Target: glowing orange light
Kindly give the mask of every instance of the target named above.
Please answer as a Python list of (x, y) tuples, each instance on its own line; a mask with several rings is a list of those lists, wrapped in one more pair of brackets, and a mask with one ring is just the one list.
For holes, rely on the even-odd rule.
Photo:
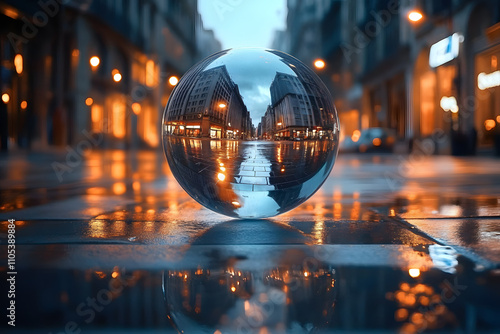
[(23, 110), (27, 108), (27, 101), (23, 100), (25, 101), (22, 101), (20, 105), (21, 109), (23, 109)]
[(219, 106), (221, 108), (225, 108), (226, 106), (226, 104), (224, 103), (220, 103)]
[(5, 93), (3, 94), (2, 95), (2, 100), (6, 105), (10, 100), (10, 95), (6, 93)]
[(500, 123), (500, 115), (496, 117), (497, 124), (498, 123)]
[(218, 173), (217, 177), (220, 181), (224, 181), (225, 179), (225, 175), (222, 173)]
[(21, 54), (16, 54), (16, 55), (14, 59), (14, 63), (15, 69), (18, 74), (21, 74), (23, 71), (23, 58)]
[(113, 193), (117, 195), (120, 195), (125, 193), (126, 191), (126, 187), (124, 183), (122, 182), (118, 182), (113, 184)]
[(117, 278), (119, 275), (119, 273), (115, 271), (116, 272), (113, 272), (111, 276), (113, 277), (111, 278)]
[(90, 58), (90, 64), (92, 67), (96, 67), (100, 64), (100, 60), (99, 57), (95, 56), (94, 56)]
[(282, 124), (282, 122), (278, 122), (277, 125), (277, 126), (281, 126)]
[(234, 286), (232, 286), (231, 289), (232, 292), (235, 292), (236, 291), (236, 287)]
[(231, 203), (235, 206), (240, 206), (240, 203), (238, 201), (234, 201)]
[(173, 86), (177, 85), (177, 84), (179, 81), (179, 79), (175, 76), (171, 76), (168, 81), (171, 86)]
[(372, 141), (373, 145), (376, 146), (380, 146), (382, 142), (380, 138), (374, 138)]
[(323, 69), (325, 67), (325, 63), (322, 59), (318, 59), (314, 61), (314, 66), (318, 69)]
[(420, 275), (420, 270), (417, 268), (411, 268), (410, 270), (409, 268), (409, 272), (408, 270), (410, 276), (414, 278), (419, 277)]
[(413, 22), (417, 22), (421, 20), (423, 17), (423, 15), (419, 12), (415, 10), (414, 10), (408, 13), (408, 19)]
[(146, 85), (149, 86), (153, 86), (155, 83), (155, 65), (153, 60), (148, 60), (146, 64)]
[(86, 98), (85, 103), (87, 106), (91, 106), (93, 103), (93, 99), (91, 97), (87, 97), (89, 98)]
[(116, 69), (113, 69), (112, 73), (113, 79), (116, 82), (118, 82), (122, 80), (122, 76), (120, 72)]
[(141, 111), (142, 108), (140, 104), (136, 102), (132, 104), (131, 107), (134, 113), (134, 114), (139, 115)]
[(485, 121), (484, 124), (486, 131), (490, 131), (492, 129), (496, 126), (495, 121), (496, 120), (490, 119), (489, 119)]
[(304, 273), (304, 277), (307, 277), (311, 274), (309, 272), (305, 271)]
[(359, 140), (360, 136), (360, 134), (361, 134), (359, 130), (355, 130), (352, 135), (351, 138), (353, 142), (357, 142)]
[(19, 13), (17, 11), (6, 8), (3, 9), (3, 14), (15, 20), (17, 20), (19, 16)]

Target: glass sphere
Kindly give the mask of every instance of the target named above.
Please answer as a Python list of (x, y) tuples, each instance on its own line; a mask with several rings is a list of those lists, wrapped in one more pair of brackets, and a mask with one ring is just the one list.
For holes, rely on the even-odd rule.
[(169, 99), (163, 115), (162, 132), (163, 148), (172, 173), (186, 192), (202, 205), (218, 213), (238, 218), (260, 218), (273, 216), (290, 210), (302, 203), (315, 193), (329, 175), (338, 152), (339, 130), (338, 117), (331, 97), (326, 87), (315, 73), (294, 57), (280, 51), (255, 48), (242, 48), (218, 52), (195, 65), (183, 76), (175, 87)]

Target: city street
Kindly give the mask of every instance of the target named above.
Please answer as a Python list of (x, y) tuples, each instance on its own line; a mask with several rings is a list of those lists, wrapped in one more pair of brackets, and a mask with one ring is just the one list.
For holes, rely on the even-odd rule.
[[(46, 332), (64, 331), (64, 323), (91, 332), (138, 328), (137, 333), (172, 328), (167, 316), (173, 319), (179, 330), (191, 332), (224, 330), (252, 332), (264, 328), (272, 332), (306, 332), (313, 328), (326, 332), (333, 330), (398, 330), (416, 332), (424, 329), (492, 331), (498, 328), (500, 273), (500, 174), (497, 158), (410, 155), (340, 154), (329, 178), (311, 199), (288, 213), (264, 220), (238, 220), (213, 213), (190, 198), (175, 181), (161, 152), (153, 151), (92, 150), (79, 156), (77, 150), (40, 153), (13, 153), (0, 156), (1, 184), (1, 262), (7, 263), (7, 219), (16, 219), (17, 325), (29, 332), (33, 323)], [(98, 304), (91, 309), (86, 298), (97, 298)], [(168, 297), (163, 301), (162, 284)], [(373, 303), (381, 305), (374, 311)]]

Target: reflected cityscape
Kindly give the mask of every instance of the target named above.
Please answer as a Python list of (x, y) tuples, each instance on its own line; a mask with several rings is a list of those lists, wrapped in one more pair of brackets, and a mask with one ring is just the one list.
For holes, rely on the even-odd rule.
[(338, 149), (339, 126), (336, 111), (326, 87), (314, 73), (298, 60), (279, 51), (249, 48), (223, 51), (204, 60), (189, 71), (176, 86), (166, 107), (163, 120), (163, 140), (164, 148), (171, 170), (181, 185), (195, 200), (214, 211), (235, 217), (255, 218), (272, 216), (290, 210), (310, 197), (326, 179), (334, 163)]

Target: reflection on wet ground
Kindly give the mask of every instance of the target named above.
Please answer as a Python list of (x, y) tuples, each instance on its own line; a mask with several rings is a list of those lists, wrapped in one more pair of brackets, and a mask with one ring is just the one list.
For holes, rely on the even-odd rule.
[[(141, 332), (174, 332), (172, 321), (180, 329), (202, 328), (211, 333), (227, 333), (239, 328), (245, 333), (331, 331), (399, 331), (407, 333), (426, 331), (498, 331), (500, 264), (500, 180), (496, 159), (463, 159), (439, 157), (422, 162), (426, 169), (400, 174), (400, 158), (388, 155), (340, 156), (330, 177), (315, 195), (294, 210), (267, 220), (235, 220), (209, 211), (191, 199), (175, 181), (161, 155), (153, 151), (126, 152), (87, 152), (80, 164), (63, 174), (61, 183), (50, 163), (65, 161), (66, 155), (14, 155), (0, 159), (0, 262), (6, 263), (7, 218), (16, 218), (18, 330), (24, 328), (29, 332), (64, 332), (64, 326), (73, 320), (82, 331), (121, 332), (124, 327)], [(398, 177), (388, 181), (387, 173)], [(6, 267), (0, 264), (0, 271), (6, 273)], [(168, 293), (164, 302), (163, 285)], [(2, 332), (8, 326), (2, 321)]]
[[(54, 260), (51, 264), (18, 270), (18, 299), (30, 303), (19, 303), (17, 311), (19, 321), (29, 330), (40, 331), (61, 330), (67, 322), (82, 330), (139, 329), (146, 332), (160, 329), (174, 332), (171, 326), (187, 333), (296, 333), (345, 331), (398, 331), (409, 333), (437, 330), (441, 331), (491, 331), (500, 327), (498, 316), (500, 309), (498, 302), (500, 277), (499, 271), (474, 272), (471, 261), (459, 256), (453, 274), (432, 266), (432, 260), (426, 250), (394, 249), (394, 264), (364, 263), (338, 246), (263, 246), (259, 248), (240, 246), (193, 246), (176, 249), (129, 246), (110, 246), (106, 253), (111, 255), (95, 266), (82, 265), (83, 249), (68, 251), (75, 256), (71, 261)], [(129, 247), (128, 251), (136, 252), (139, 261), (126, 262), (127, 254), (122, 254), (122, 258), (114, 259), (113, 247)], [(405, 253), (415, 253), (423, 259), (418, 265), (407, 259)], [(371, 248), (375, 259), (383, 255)], [(159, 254), (167, 255), (161, 260)]]

